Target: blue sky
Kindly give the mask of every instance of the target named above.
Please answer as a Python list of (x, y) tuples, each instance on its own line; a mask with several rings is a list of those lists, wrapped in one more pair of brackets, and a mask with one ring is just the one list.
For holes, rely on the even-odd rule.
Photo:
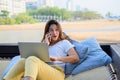
[[(78, 6), (82, 9), (86, 8), (90, 10), (95, 11), (103, 15), (104, 15), (109, 12), (113, 15), (119, 15), (120, 17), (120, 0), (73, 0), (73, 4), (76, 6)], [(54, 0), (58, 2), (55, 4), (61, 6), (59, 7), (64, 7), (65, 3), (62, 2), (66, 0), (58, 0), (60, 1), (56, 0)]]

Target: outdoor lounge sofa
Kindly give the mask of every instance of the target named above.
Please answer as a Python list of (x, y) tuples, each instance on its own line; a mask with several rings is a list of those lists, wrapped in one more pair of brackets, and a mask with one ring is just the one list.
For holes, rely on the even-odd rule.
[[(102, 66), (92, 69), (79, 73), (75, 75), (67, 75), (65, 80), (120, 80), (120, 44), (114, 43), (105, 43), (107, 44), (103, 43), (105, 44), (100, 44), (101, 48), (112, 58), (112, 63), (104, 66)], [(5, 70), (9, 63), (10, 62), (9, 59), (13, 58), (15, 56), (19, 55), (19, 53), (18, 44), (14, 44), (10, 43), (9, 44), (5, 43), (7, 44), (0, 44), (0, 59), (1, 57), (0, 64), (0, 79), (1, 77), (1, 76), (4, 70)]]

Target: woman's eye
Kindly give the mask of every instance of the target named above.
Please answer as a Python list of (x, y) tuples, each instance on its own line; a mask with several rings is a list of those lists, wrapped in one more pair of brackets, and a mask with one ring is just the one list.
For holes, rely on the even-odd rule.
[(56, 31), (59, 31), (59, 29), (56, 29)]
[(49, 31), (54, 31), (51, 29), (49, 29)]

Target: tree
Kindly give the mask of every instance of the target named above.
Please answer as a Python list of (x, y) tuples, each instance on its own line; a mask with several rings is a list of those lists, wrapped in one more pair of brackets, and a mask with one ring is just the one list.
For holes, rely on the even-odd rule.
[(106, 17), (112, 16), (111, 15), (111, 13), (109, 11), (106, 15)]
[(37, 21), (35, 20), (31, 17), (25, 13), (21, 13), (17, 15), (15, 19), (17, 21), (15, 22), (19, 24), (22, 23), (35, 23)]
[(36, 10), (31, 10), (33, 11), (29, 10), (28, 13), (29, 15), (34, 16), (34, 15), (41, 16), (55, 16), (62, 17), (62, 19), (67, 20), (70, 18), (71, 18), (71, 12), (70, 12), (65, 9), (60, 9), (57, 7), (43, 7), (45, 8), (41, 8)]
[(3, 18), (4, 17), (8, 17), (9, 16), (9, 12), (5, 10), (1, 10)]
[(102, 17), (101, 15), (96, 12), (92, 11), (84, 10), (86, 11), (75, 11), (73, 14), (74, 17), (72, 18), (81, 20), (94, 19), (98, 19)]

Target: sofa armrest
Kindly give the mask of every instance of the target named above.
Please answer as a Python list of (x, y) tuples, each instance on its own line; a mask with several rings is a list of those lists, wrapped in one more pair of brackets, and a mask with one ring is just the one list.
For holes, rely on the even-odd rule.
[(19, 55), (19, 53), (18, 44), (12, 43), (0, 43), (0, 57), (3, 58), (11, 58), (15, 56)]
[(111, 50), (110, 48), (112, 57), (113, 62), (113, 66), (117, 75), (118, 80), (120, 80), (120, 45), (119, 47), (120, 43), (119, 45), (112, 45), (110, 46)]

